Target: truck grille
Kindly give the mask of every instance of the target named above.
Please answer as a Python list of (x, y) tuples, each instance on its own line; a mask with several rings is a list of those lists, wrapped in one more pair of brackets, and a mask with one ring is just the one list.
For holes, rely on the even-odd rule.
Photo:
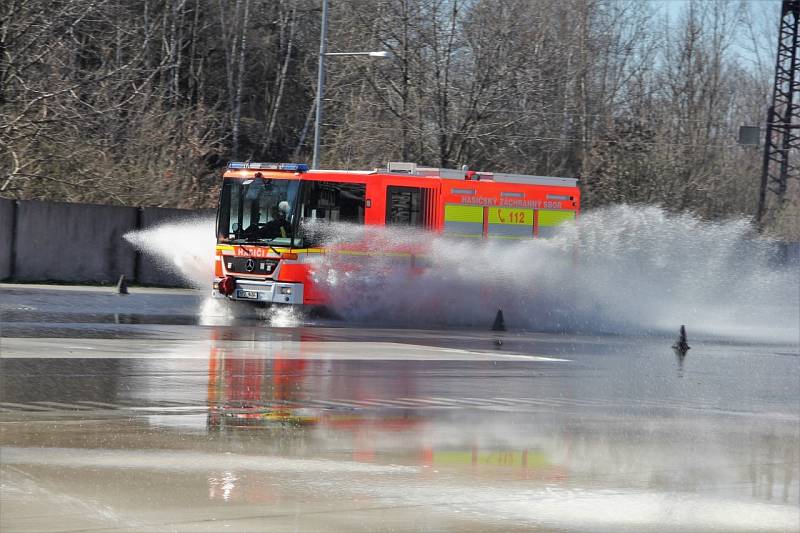
[(228, 272), (232, 272), (246, 274), (259, 274), (270, 275), (274, 272), (279, 260), (271, 259), (227, 256), (223, 256), (225, 266)]

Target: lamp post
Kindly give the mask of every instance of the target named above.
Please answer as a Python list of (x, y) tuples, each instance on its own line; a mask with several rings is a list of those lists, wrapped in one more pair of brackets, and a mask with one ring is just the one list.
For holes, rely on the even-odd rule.
[(321, 130), (323, 115), (323, 107), (325, 76), (325, 56), (365, 56), (377, 58), (391, 58), (391, 53), (387, 51), (361, 52), (342, 52), (326, 53), (326, 38), (328, 14), (328, 0), (322, 0), (322, 11), (321, 32), (318, 71), (317, 89), (315, 107), (315, 118), (314, 139), (312, 169), (318, 169), (320, 160), (320, 148)]

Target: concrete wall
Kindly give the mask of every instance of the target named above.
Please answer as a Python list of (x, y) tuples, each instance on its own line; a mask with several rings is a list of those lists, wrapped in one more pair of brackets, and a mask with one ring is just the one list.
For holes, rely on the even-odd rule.
[(126, 232), (154, 227), (163, 223), (207, 219), (214, 214), (213, 210), (191, 210), (127, 207), (12, 200), (0, 199), (0, 280), (28, 282), (50, 281), (84, 283), (115, 283), (122, 274), (130, 281), (148, 285), (175, 287), (189, 286), (185, 280), (173, 273), (168, 265), (159, 264), (154, 258), (136, 249), (122, 237)]
[(133, 280), (137, 252), (121, 237), (127, 232), (136, 228), (138, 215), (136, 207), (125, 207), (26, 201), (18, 203), (14, 279), (18, 281), (47, 281), (112, 283), (121, 275)]
[[(171, 266), (158, 259), (146, 254), (140, 254), (136, 272), (136, 281), (142, 284), (175, 287), (190, 287), (186, 279), (176, 274)], [(141, 208), (139, 229), (146, 230), (166, 223), (177, 222), (188, 222), (202, 218), (206, 219), (215, 214), (214, 210), (207, 209), (192, 211), (164, 208)]]
[(14, 233), (15, 202), (7, 199), (0, 199), (0, 281), (10, 278), (13, 272), (13, 255)]

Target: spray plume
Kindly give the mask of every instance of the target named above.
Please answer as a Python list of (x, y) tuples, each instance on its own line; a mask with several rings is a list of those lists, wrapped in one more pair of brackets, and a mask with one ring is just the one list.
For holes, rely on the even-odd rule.
[[(508, 328), (589, 333), (670, 333), (680, 324), (690, 324), (693, 332), (791, 342), (797, 342), (800, 311), (800, 279), (798, 265), (781, 266), (776, 259), (776, 244), (757, 236), (745, 219), (711, 223), (686, 215), (672, 215), (657, 207), (617, 206), (584, 213), (576, 224), (564, 225), (554, 238), (519, 241), (499, 239), (453, 239), (408, 229), (328, 224), (322, 234), (332, 253), (311, 257), (313, 278), (330, 294), (333, 310), (347, 321), (380, 325), (410, 326), (489, 327), (498, 309), (503, 309)], [(200, 223), (174, 223), (125, 236), (144, 251), (162, 258), (199, 287), (209, 287), (213, 255), (213, 220)]]

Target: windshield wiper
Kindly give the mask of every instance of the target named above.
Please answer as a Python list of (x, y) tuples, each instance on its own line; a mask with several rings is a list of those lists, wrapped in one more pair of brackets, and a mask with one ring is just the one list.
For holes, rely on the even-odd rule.
[[(273, 248), (272, 242), (275, 239), (271, 239), (267, 242), (263, 244), (265, 244), (275, 253), (280, 256), (281, 254), (274, 246)], [(291, 244), (289, 246), (291, 249)]]
[(272, 251), (278, 255), (282, 254), (271, 244), (274, 239), (270, 239), (269, 241), (265, 242), (255, 238), (241, 238), (239, 239), (233, 239), (229, 240), (229, 244), (254, 244), (267, 245)]

